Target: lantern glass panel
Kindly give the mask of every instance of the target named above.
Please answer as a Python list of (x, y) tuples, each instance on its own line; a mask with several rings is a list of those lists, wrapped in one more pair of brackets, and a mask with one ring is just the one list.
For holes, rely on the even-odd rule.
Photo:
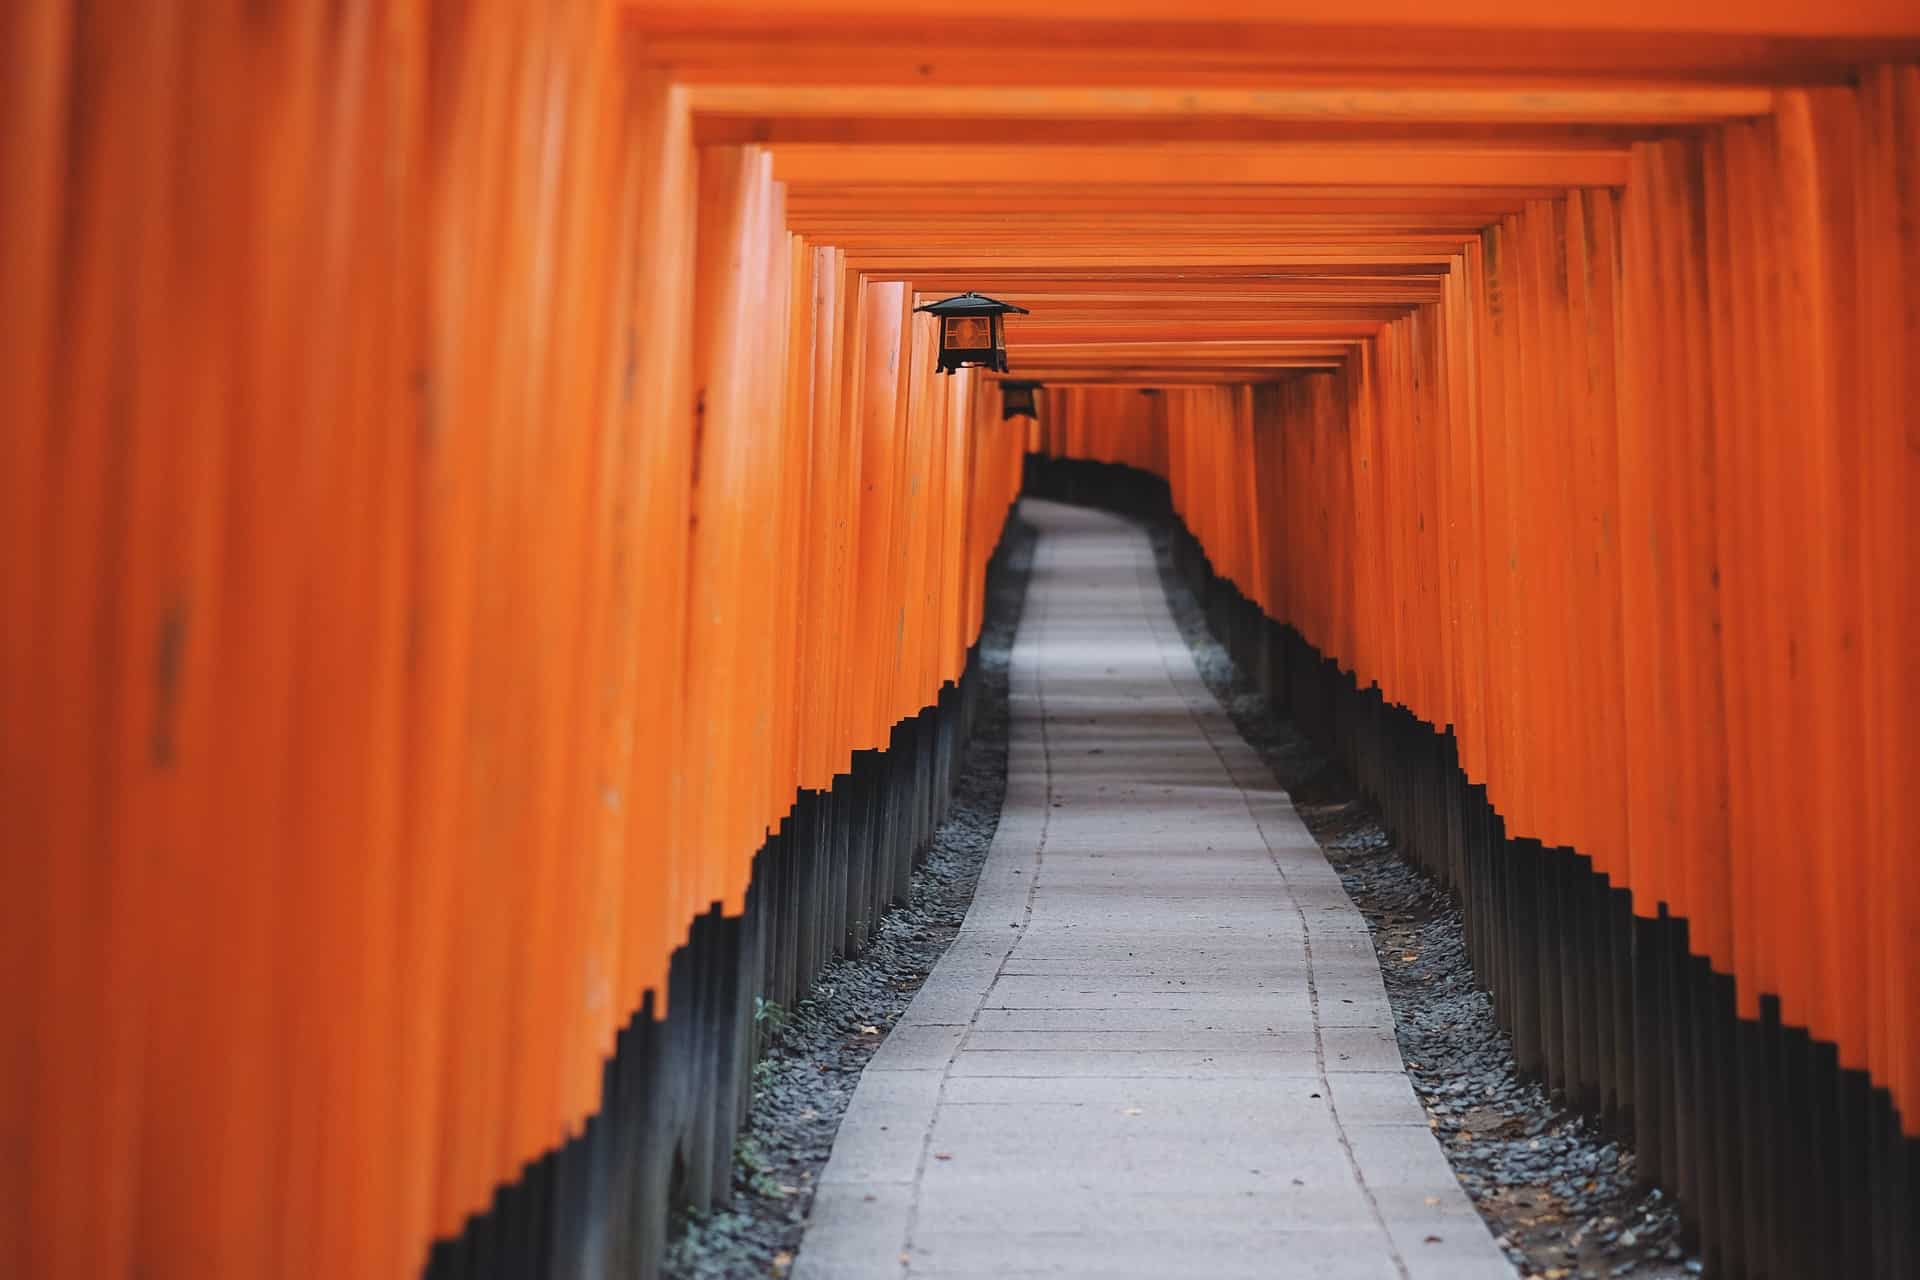
[(989, 321), (986, 317), (947, 317), (945, 323), (945, 334), (944, 345), (950, 349), (985, 349), (991, 346)]

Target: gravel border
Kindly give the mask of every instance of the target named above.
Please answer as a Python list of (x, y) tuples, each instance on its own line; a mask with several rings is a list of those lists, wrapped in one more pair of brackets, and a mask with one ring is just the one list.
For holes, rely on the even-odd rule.
[(753, 1100), (735, 1149), (731, 1204), (706, 1215), (676, 1214), (662, 1274), (670, 1280), (716, 1280), (785, 1275), (798, 1248), (812, 1204), (815, 1180), (829, 1156), (839, 1124), (864, 1067), (959, 931), (998, 824), (1005, 789), (1008, 735), (1008, 673), (1014, 638), (1024, 605), (1036, 531), (1018, 518), (1009, 525), (1006, 572), (993, 586), (977, 653), (981, 683), (978, 717), (953, 805), (910, 884), (910, 904), (884, 915), (865, 953), (827, 965), (805, 998), (791, 1011), (763, 1004), (756, 1015), (770, 1034), (770, 1047), (753, 1072)]
[[(1508, 1039), (1494, 1021), (1491, 1000), (1474, 982), (1458, 912), (1446, 892), (1406, 860), (1339, 765), (1326, 759), (1290, 720), (1281, 720), (1209, 632), (1191, 592), (1172, 567), (1170, 529), (1148, 523), (1168, 605), (1205, 681), (1244, 738), (1269, 764), (1370, 925), (1410, 1077), (1462, 1185), (1521, 1274), (1546, 1280), (1673, 1280), (1701, 1272), (1701, 1262), (1686, 1253), (1680, 1218), (1661, 1190), (1640, 1188), (1632, 1150), (1516, 1073)], [(786, 1274), (803, 1233), (817, 1178), (864, 1066), (957, 933), (996, 829), (1005, 788), (1008, 663), (1025, 595), (1035, 533), (1016, 520), (1006, 574), (990, 600), (979, 652), (984, 701), (954, 806), (912, 883), (910, 905), (887, 914), (865, 954), (830, 964), (796, 1010), (762, 1009), (772, 1044), (754, 1073), (754, 1100), (736, 1147), (732, 1203), (708, 1215), (677, 1215), (663, 1274), (670, 1280), (732, 1280)]]
[(1325, 757), (1291, 720), (1280, 719), (1208, 629), (1201, 608), (1173, 565), (1171, 529), (1162, 522), (1147, 524), (1168, 602), (1203, 678), (1242, 735), (1271, 768), (1369, 924), (1411, 1081), (1464, 1189), (1521, 1275), (1552, 1280), (1619, 1278), (1665, 1280), (1701, 1273), (1701, 1262), (1687, 1253), (1680, 1218), (1662, 1191), (1641, 1187), (1632, 1150), (1516, 1072), (1509, 1039), (1495, 1021), (1491, 998), (1475, 984), (1459, 912), (1447, 892), (1401, 855), (1376, 814), (1363, 804), (1345, 770)]

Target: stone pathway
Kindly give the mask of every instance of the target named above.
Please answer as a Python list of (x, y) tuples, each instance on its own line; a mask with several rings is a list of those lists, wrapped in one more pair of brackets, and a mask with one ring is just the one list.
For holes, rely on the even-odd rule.
[(863, 1075), (823, 1173), (794, 1275), (800, 1280), (1239, 1277), (1473, 1280), (1513, 1274), (1457, 1183), (1406, 1080), (1367, 927), (1291, 806), (1201, 681), (1167, 611), (1147, 537), (1133, 525), (1102, 513), (1027, 499), (1023, 512), (1042, 532), (1012, 670), (1012, 737), (1005, 811), (964, 928)]

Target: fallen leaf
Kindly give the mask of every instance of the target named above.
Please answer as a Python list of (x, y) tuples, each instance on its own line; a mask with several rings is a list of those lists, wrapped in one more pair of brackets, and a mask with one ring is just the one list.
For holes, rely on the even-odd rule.
[(1429, 1235), (1424, 1238), (1424, 1242), (1430, 1244), (1443, 1242), (1441, 1237), (1434, 1235)]
[(879, 1028), (874, 1025), (863, 1025), (860, 1029), (860, 1034), (865, 1035), (874, 1035), (876, 1036), (880, 1034)]
[(771, 1274), (778, 1276), (784, 1276), (793, 1261), (793, 1255), (785, 1250), (775, 1254), (772, 1260)]
[(1440, 1198), (1433, 1196), (1429, 1196), (1425, 1198), (1425, 1204), (1429, 1206), (1436, 1206), (1441, 1203)]
[(934, 1159), (942, 1161), (948, 1161), (952, 1159), (951, 1153), (943, 1152), (935, 1152)]
[(1409, 963), (1418, 959), (1417, 953), (1405, 952), (1400, 956), (1402, 963)]

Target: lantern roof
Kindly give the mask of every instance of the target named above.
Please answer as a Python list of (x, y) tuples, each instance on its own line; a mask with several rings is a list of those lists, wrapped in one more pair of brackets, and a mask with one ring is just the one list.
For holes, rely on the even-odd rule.
[(970, 291), (959, 295), (916, 307), (915, 311), (944, 316), (992, 315), (1011, 313), (1031, 314), (1027, 309)]

